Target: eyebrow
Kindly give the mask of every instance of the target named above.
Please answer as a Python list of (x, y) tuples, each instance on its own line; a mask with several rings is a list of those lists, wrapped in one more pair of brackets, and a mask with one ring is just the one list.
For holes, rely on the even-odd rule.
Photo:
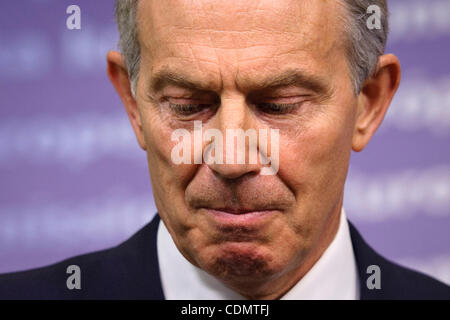
[[(238, 89), (244, 89), (247, 91), (260, 92), (268, 90), (272, 90), (281, 87), (293, 86), (308, 89), (318, 94), (329, 96), (332, 90), (329, 84), (323, 79), (315, 75), (307, 73), (298, 69), (287, 69), (276, 75), (257, 80), (257, 82), (250, 79), (236, 77), (236, 81)], [(151, 77), (150, 88), (153, 92), (159, 91), (168, 85), (173, 85), (179, 87), (200, 91), (210, 91), (218, 87), (212, 82), (201, 82), (181, 73), (171, 70), (167, 68), (163, 68), (157, 72)]]
[(316, 75), (310, 74), (298, 69), (287, 69), (278, 74), (258, 81), (258, 83), (253, 83), (249, 80), (240, 80), (245, 85), (239, 86), (250, 91), (264, 91), (281, 87), (286, 87), (293, 86), (308, 89), (318, 94), (329, 96), (333, 90), (326, 80)]
[(215, 87), (212, 82), (206, 83), (198, 81), (188, 76), (165, 68), (157, 72), (151, 77), (150, 84), (150, 89), (155, 92), (162, 90), (165, 86), (172, 85), (193, 90), (208, 91)]

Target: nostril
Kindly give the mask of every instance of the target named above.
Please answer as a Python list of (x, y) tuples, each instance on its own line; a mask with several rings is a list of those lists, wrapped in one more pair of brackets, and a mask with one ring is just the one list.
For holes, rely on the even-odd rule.
[(223, 178), (228, 179), (237, 179), (249, 174), (259, 174), (260, 170), (261, 170), (261, 166), (256, 164), (221, 164), (214, 163), (210, 164), (207, 164), (210, 169), (217, 175)]

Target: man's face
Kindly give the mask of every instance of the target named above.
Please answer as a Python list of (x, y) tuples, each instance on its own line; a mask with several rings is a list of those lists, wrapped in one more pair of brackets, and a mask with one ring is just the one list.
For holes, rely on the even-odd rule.
[[(356, 104), (346, 59), (340, 16), (344, 11), (337, 1), (308, 1), (288, 0), (266, 1), (172, 1), (141, 1), (138, 10), (141, 51), (141, 65), (136, 99), (141, 119), (156, 205), (180, 252), (192, 263), (217, 277), (243, 294), (257, 291), (263, 295), (279, 288), (292, 286), (288, 279), (301, 277), (322, 253), (336, 233), (355, 126)], [(171, 141), (172, 132), (181, 127), (193, 133), (194, 120), (202, 120), (203, 130), (215, 128), (225, 133), (225, 129), (279, 129), (279, 171), (274, 175), (259, 175), (261, 166), (257, 164), (175, 164), (170, 155), (177, 141)]]

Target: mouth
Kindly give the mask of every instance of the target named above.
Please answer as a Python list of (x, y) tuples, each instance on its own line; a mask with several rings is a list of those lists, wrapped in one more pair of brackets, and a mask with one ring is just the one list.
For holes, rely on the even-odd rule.
[(200, 208), (217, 223), (221, 225), (256, 225), (264, 222), (274, 215), (280, 213), (280, 210), (274, 208), (266, 209), (258, 209), (236, 208)]

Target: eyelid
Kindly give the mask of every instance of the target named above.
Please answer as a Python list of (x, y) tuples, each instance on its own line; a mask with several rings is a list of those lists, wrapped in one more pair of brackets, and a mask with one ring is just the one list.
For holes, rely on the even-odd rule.
[(170, 103), (176, 104), (179, 105), (186, 105), (203, 104), (207, 104), (203, 101), (199, 99), (188, 98), (168, 97), (166, 100)]
[(182, 113), (186, 111), (187, 112), (189, 112), (189, 110), (195, 111), (197, 112), (203, 109), (200, 105), (192, 104), (180, 104), (170, 103), (169, 101), (169, 106), (173, 111)]
[[(166, 97), (164, 102), (170, 110), (176, 114), (181, 117), (191, 117), (196, 115), (205, 114), (205, 112), (209, 112), (213, 110), (217, 107), (218, 103), (216, 101), (206, 102), (201, 100), (189, 101), (193, 99), (177, 98), (172, 98), (172, 101), (170, 101), (170, 97)], [(174, 100), (184, 100), (184, 102), (177, 103), (173, 101)]]
[(301, 108), (303, 104), (309, 101), (306, 99), (298, 99), (297, 95), (293, 100), (289, 101), (277, 102), (277, 98), (273, 99), (269, 102), (267, 98), (266, 99), (262, 99), (252, 104), (261, 112), (267, 114), (278, 115), (282, 115), (291, 113), (295, 112)]
[(262, 104), (283, 105), (294, 105), (302, 103), (308, 100), (308, 96), (304, 95), (305, 96), (300, 96), (296, 95), (294, 96), (287, 96), (267, 97), (269, 96), (261, 97), (256, 97), (253, 99), (251, 99), (251, 104), (255, 105)]
[(175, 88), (169, 87), (171, 88), (166, 88), (161, 92), (161, 96), (166, 97), (178, 98), (199, 99), (217, 99), (217, 94), (213, 92), (209, 91), (196, 90), (174, 87)]
[(184, 93), (167, 93), (162, 95), (162, 100), (179, 100), (183, 101), (187, 103), (206, 103), (217, 104), (220, 100), (220, 98), (215, 94), (208, 92), (186, 92)]
[(294, 103), (279, 103), (265, 102), (261, 102), (256, 104), (258, 106), (264, 106), (268, 107), (272, 106), (273, 107), (277, 107), (287, 109), (295, 108), (296, 107), (300, 104), (301, 104), (300, 102)]

